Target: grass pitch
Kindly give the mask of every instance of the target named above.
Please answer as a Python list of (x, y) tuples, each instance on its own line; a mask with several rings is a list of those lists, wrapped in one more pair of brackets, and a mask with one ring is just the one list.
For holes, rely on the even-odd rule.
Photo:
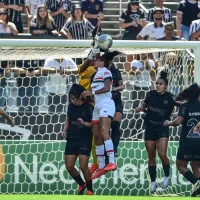
[(85, 196), (69, 195), (0, 195), (0, 199), (3, 200), (190, 200), (195, 198), (187, 197), (154, 197), (144, 196), (146, 197), (128, 196), (91, 196), (83, 195)]

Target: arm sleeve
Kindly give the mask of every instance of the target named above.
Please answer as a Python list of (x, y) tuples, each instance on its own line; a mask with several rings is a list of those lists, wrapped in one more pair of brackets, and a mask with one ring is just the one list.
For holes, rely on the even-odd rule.
[(71, 22), (67, 21), (64, 25), (63, 27), (65, 31), (70, 32)]
[(185, 8), (183, 4), (183, 2), (182, 2), (178, 5), (177, 10), (177, 12), (183, 13), (185, 9), (183, 8)]
[(152, 91), (148, 92), (145, 98), (144, 103), (149, 104), (149, 103), (151, 96), (151, 92)]
[(104, 71), (103, 74), (103, 79), (104, 81), (108, 79), (111, 80), (112, 80), (112, 75), (110, 71)]
[(45, 60), (44, 67), (49, 67), (47, 68), (51, 67), (51, 59), (46, 58), (48, 59)]
[(186, 118), (187, 110), (184, 104), (182, 104), (179, 109), (178, 116), (179, 116), (185, 119)]
[(123, 12), (120, 17), (119, 20), (124, 22), (126, 19), (126, 14), (127, 13)]
[(117, 68), (117, 79), (118, 81), (123, 80), (121, 74), (119, 70)]
[(68, 60), (69, 69), (77, 69), (77, 66), (74, 61), (70, 58)]
[(142, 31), (138, 34), (143, 38), (148, 35), (149, 35), (149, 32), (150, 24), (148, 24), (141, 30)]
[(88, 11), (87, 1), (86, 3), (86, 1), (82, 1), (81, 4), (83, 11)]
[(99, 12), (102, 12), (103, 14), (103, 2), (100, 2), (100, 5)]
[(33, 34), (33, 31), (38, 30), (37, 26), (37, 22), (35, 18), (33, 19), (32, 20), (30, 24), (30, 33)]

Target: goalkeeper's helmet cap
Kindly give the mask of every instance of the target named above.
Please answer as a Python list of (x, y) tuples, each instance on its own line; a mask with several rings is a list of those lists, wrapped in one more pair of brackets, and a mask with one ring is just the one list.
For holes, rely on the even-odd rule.
[(74, 13), (76, 9), (81, 9), (82, 11), (82, 8), (80, 4), (76, 4), (72, 6), (72, 11), (70, 12)]

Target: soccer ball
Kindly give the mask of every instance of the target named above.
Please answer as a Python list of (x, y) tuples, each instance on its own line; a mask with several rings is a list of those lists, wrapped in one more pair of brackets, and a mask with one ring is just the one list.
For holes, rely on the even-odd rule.
[(105, 52), (107, 50), (112, 46), (113, 42), (112, 37), (110, 35), (106, 34), (103, 34), (99, 37), (98, 42), (100, 49), (104, 50)]

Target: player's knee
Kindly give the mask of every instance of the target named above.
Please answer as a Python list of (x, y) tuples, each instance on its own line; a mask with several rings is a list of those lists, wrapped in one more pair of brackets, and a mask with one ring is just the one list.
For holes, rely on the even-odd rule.
[(166, 152), (158, 152), (159, 157), (162, 159), (167, 159), (167, 155)]
[(88, 164), (86, 163), (81, 163), (79, 167), (82, 172), (88, 169)]
[(72, 171), (74, 169), (74, 165), (73, 165), (70, 163), (65, 163), (65, 164), (67, 171)]

